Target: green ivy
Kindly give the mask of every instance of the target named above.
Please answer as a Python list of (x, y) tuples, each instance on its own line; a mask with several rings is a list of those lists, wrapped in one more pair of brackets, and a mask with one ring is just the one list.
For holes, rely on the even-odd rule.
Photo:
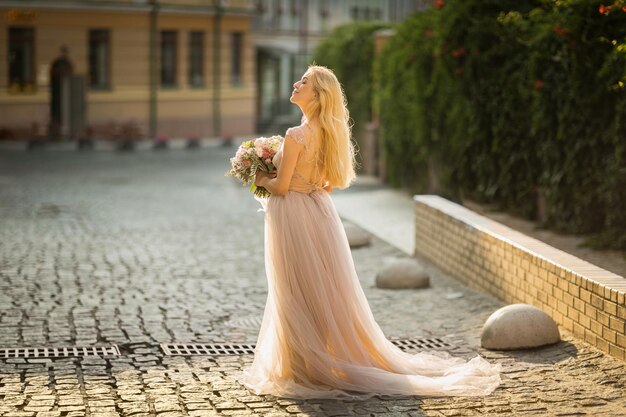
[[(381, 123), (381, 135), (386, 153), (387, 174), (391, 183), (418, 192), (436, 192), (458, 200), (467, 197), (495, 204), (501, 208), (534, 219), (544, 214), (545, 225), (562, 231), (589, 234), (593, 245), (626, 249), (626, 102), (626, 5), (622, 0), (609, 5), (593, 0), (449, 0), (436, 3), (442, 7), (418, 13), (400, 25), (375, 62), (376, 100)], [(539, 200), (545, 201), (546, 213), (538, 213)]]
[(385, 152), (387, 177), (393, 185), (414, 188), (425, 188), (429, 179), (423, 174), (427, 172), (429, 152), (433, 147), (431, 111), (430, 104), (432, 93), (429, 89), (433, 75), (434, 62), (432, 58), (436, 41), (434, 30), (436, 14), (426, 12), (415, 15), (396, 29), (396, 34), (390, 39), (375, 63), (375, 84), (377, 88), (376, 102), (380, 120), (381, 135)]

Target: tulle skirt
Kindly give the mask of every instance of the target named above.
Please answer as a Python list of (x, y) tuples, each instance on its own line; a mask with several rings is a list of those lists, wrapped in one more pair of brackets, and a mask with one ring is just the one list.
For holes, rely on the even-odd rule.
[(240, 374), (239, 381), (255, 394), (271, 394), (279, 397), (307, 398), (365, 399), (375, 395), (466, 396), (489, 395), (500, 383), (500, 364), (491, 364), (478, 355), (467, 361), (443, 351), (412, 353), (403, 352), (386, 338), (374, 318), (357, 276), (345, 231), (329, 193), (318, 190), (309, 194), (290, 191), (284, 196), (274, 196), (262, 201), (265, 211), (265, 265), (268, 284), (268, 294), (253, 363)]

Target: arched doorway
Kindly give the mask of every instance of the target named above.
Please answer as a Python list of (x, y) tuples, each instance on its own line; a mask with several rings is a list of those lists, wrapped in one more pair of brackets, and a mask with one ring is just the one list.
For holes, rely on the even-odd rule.
[(64, 139), (68, 138), (70, 127), (70, 104), (71, 78), (73, 71), (73, 67), (67, 57), (67, 49), (62, 47), (62, 55), (54, 61), (51, 67), (50, 80), (50, 137), (53, 139)]

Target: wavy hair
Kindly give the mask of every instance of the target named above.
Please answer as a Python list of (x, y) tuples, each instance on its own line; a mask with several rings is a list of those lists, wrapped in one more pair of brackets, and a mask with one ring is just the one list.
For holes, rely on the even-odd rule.
[(335, 74), (327, 67), (316, 65), (309, 65), (310, 74), (308, 78), (312, 85), (316, 97), (304, 110), (303, 121), (316, 119), (320, 127), (320, 147), (317, 157), (318, 166), (323, 170), (326, 180), (335, 188), (347, 188), (355, 178), (355, 149), (351, 137), (351, 127), (349, 113), (345, 94)]

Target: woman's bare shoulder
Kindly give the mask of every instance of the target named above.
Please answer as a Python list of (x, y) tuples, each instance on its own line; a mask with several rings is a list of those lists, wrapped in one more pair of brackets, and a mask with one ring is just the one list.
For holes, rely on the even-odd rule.
[(286, 136), (289, 136), (293, 138), (297, 143), (303, 144), (307, 143), (308, 129), (306, 129), (304, 124), (301, 124), (301, 125), (288, 128), (286, 132)]

